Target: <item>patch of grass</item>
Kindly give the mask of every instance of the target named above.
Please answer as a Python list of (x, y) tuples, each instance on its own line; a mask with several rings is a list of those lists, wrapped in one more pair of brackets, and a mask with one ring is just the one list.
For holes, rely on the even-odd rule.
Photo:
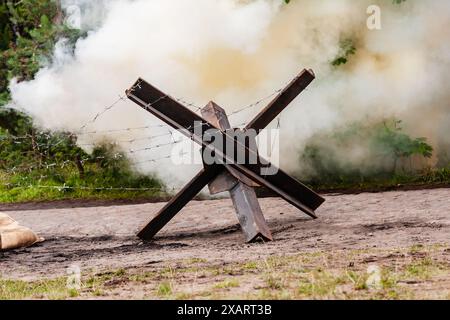
[(271, 300), (292, 300), (293, 296), (289, 291), (277, 290), (262, 289), (261, 291), (260, 289), (256, 295), (250, 295), (246, 296), (246, 299), (250, 299)]
[(300, 282), (298, 289), (298, 293), (300, 296), (313, 297), (326, 297), (334, 295), (336, 292), (337, 286), (340, 285), (345, 284), (344, 278), (341, 276), (337, 276), (332, 274), (328, 272), (318, 271), (312, 271), (308, 276), (303, 278)]
[(146, 272), (142, 272), (135, 274), (133, 274), (129, 276), (129, 280), (135, 282), (142, 282), (144, 283), (157, 277), (158, 275), (158, 273), (154, 271), (148, 271)]
[(419, 252), (423, 250), (423, 245), (419, 244), (415, 245), (414, 245), (409, 249), (409, 253), (411, 254), (414, 254)]
[[(159, 198), (167, 195), (163, 183), (153, 175), (146, 176), (138, 173), (134, 170), (131, 162), (122, 154), (115, 151), (113, 146), (106, 145), (97, 147), (91, 156), (78, 149), (76, 155), (67, 155), (62, 151), (47, 155), (48, 159), (30, 158), (22, 158), (20, 151), (17, 155), (14, 150), (9, 150), (11, 143), (0, 144), (0, 202), (9, 203), (32, 201), (42, 201), (76, 199), (126, 199), (149, 198)], [(7, 159), (1, 158), (4, 154)]]
[(82, 282), (82, 286), (83, 292), (90, 294), (94, 296), (104, 296), (105, 287), (112, 285), (115, 283), (121, 283), (129, 280), (125, 269), (119, 269), (114, 271), (101, 273), (102, 274), (95, 274), (88, 277)]
[(35, 299), (44, 299), (57, 300), (78, 297), (80, 293), (78, 290), (67, 288), (67, 280), (64, 276), (60, 278), (47, 280), (34, 281), (30, 282), (18, 280), (8, 280), (0, 279), (0, 300), (12, 300)]
[(273, 256), (264, 260), (265, 266), (266, 264), (267, 269), (272, 270), (282, 267), (288, 263), (292, 258), (293, 257), (273, 257)]
[(424, 280), (428, 280), (434, 275), (440, 272), (441, 268), (441, 265), (436, 263), (429, 257), (427, 257), (414, 261), (406, 266), (405, 272), (405, 276), (415, 279)]
[(136, 199), (141, 199), (146, 198), (151, 199), (164, 197), (168, 195), (159, 181), (150, 177), (149, 181), (140, 183), (136, 181), (122, 182), (113, 178), (101, 177), (98, 172), (92, 171), (92, 179), (80, 179), (77, 172), (66, 169), (63, 177), (56, 179), (41, 179), (30, 174), (24, 175), (17, 174), (13, 176), (0, 177), (0, 202), (5, 203), (13, 203), (33, 201), (46, 201), (80, 199), (107, 200)]
[[(446, 258), (448, 244), (428, 246), (417, 245), (409, 248), (392, 250), (374, 249), (305, 252), (287, 256), (272, 256), (266, 259), (217, 265), (193, 265), (190, 260), (173, 261), (167, 266), (153, 266), (149, 269), (134, 270), (120, 269), (93, 275), (86, 275), (82, 280), (81, 291), (66, 289), (66, 279), (62, 278), (28, 282), (24, 281), (0, 280), (0, 299), (65, 299), (103, 296), (108, 297), (116, 295), (118, 291), (130, 298), (137, 298), (132, 288), (139, 288), (150, 294), (145, 298), (180, 299), (393, 299), (421, 299), (434, 298), (445, 299), (449, 293), (441, 288), (450, 278), (450, 266)], [(364, 262), (368, 256), (376, 256), (380, 273), (380, 284), (375, 286), (367, 285), (370, 269), (368, 263)], [(249, 290), (242, 283), (253, 285), (253, 290)], [(230, 272), (240, 277), (229, 276)]]
[(368, 289), (367, 286), (366, 282), (367, 280), (367, 274), (359, 272), (356, 272), (349, 270), (346, 273), (346, 274), (352, 283), (355, 290), (364, 290)]
[(264, 280), (268, 288), (274, 290), (279, 290), (283, 289), (284, 286), (282, 277), (275, 275), (269, 274), (271, 275), (267, 275)]
[(192, 258), (187, 261), (188, 264), (192, 264), (207, 263), (207, 260), (202, 258)]
[(177, 293), (174, 298), (176, 299), (174, 300), (188, 300), (192, 299), (192, 295), (188, 293), (182, 292), (181, 293)]
[[(171, 279), (175, 278), (177, 274), (181, 272), (182, 274), (183, 269), (175, 267), (171, 265), (169, 265), (157, 271), (159, 276), (160, 277), (168, 279)], [(184, 271), (189, 270), (191, 269), (187, 268), (184, 270)]]
[(214, 287), (214, 288), (219, 289), (223, 289), (234, 288), (239, 287), (239, 281), (236, 279), (228, 279), (221, 282), (215, 284)]
[(157, 288), (156, 293), (159, 297), (167, 297), (171, 295), (172, 295), (173, 289), (172, 290), (172, 285), (170, 282), (166, 281), (163, 281), (165, 282), (160, 283)]
[(104, 291), (99, 288), (96, 288), (96, 289), (92, 291), (92, 295), (95, 297), (105, 296), (103, 295), (105, 295)]
[(382, 272), (381, 284), (384, 289), (391, 290), (396, 288), (398, 283), (397, 276), (392, 272), (386, 269), (385, 268)]
[(244, 264), (243, 263), (242, 268), (245, 270), (257, 270), (258, 268), (258, 263), (256, 262), (248, 262)]
[(119, 269), (112, 274), (117, 277), (121, 277), (125, 275), (126, 274), (126, 270), (122, 268), (120, 269)]

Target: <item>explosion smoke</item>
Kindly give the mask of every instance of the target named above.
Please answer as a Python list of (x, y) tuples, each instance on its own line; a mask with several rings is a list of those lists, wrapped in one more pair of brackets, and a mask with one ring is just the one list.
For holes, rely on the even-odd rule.
[[(395, 116), (405, 121), (408, 133), (427, 137), (435, 146), (450, 148), (449, 137), (450, 119), (448, 115), (450, 96), (449, 84), (450, 42), (448, 38), (450, 27), (450, 2), (443, 0), (418, 1), (410, 0), (397, 5), (390, 0), (322, 0), (293, 0), (289, 5), (273, 0), (240, 1), (236, 0), (157, 0), (77, 1), (63, 0), (63, 7), (79, 5), (87, 28), (93, 28), (85, 39), (79, 40), (73, 55), (62, 40), (56, 47), (53, 63), (43, 68), (32, 81), (17, 83), (13, 81), (10, 87), (15, 107), (30, 114), (37, 125), (45, 129), (77, 131), (106, 106), (110, 104), (140, 76), (171, 95), (190, 101), (201, 107), (212, 99), (230, 112), (269, 94), (281, 87), (304, 67), (313, 68), (318, 79), (282, 116), (281, 166), (293, 171), (300, 168), (298, 156), (305, 144), (315, 133), (348, 123), (365, 119), (375, 120)], [(156, 123), (154, 119), (130, 102), (122, 102), (88, 126), (88, 131), (94, 131), (146, 126)], [(166, 180), (187, 178), (197, 169), (186, 166), (173, 167), (169, 162), (147, 163), (141, 170), (156, 171)], [(144, 132), (112, 133), (80, 136), (80, 143), (90, 143), (108, 139), (115, 141), (159, 134), (157, 129)], [(346, 65), (334, 68), (330, 62), (339, 55), (341, 42), (352, 38), (358, 50)], [(382, 30), (372, 32), (366, 27), (367, 7), (372, 4), (378, 4), (382, 10)], [(236, 124), (250, 118), (260, 110), (253, 108), (231, 119)], [(149, 142), (139, 141), (132, 148), (147, 147)], [(140, 153), (137, 160), (152, 157), (150, 153)], [(125, 151), (131, 145), (119, 143)]]

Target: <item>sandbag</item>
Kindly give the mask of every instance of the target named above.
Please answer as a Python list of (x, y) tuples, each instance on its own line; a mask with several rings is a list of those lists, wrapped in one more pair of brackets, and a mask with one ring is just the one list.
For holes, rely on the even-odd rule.
[(3, 213), (0, 213), (0, 251), (9, 250), (27, 247), (31, 246), (39, 242), (45, 241), (44, 239), (37, 236), (33, 231), (28, 228), (21, 226), (17, 222), (7, 215)]

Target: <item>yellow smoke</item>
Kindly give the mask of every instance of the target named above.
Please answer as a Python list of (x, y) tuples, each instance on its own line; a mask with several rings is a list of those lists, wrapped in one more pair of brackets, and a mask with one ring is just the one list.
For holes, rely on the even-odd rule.
[[(396, 116), (404, 121), (407, 131), (414, 135), (425, 136), (438, 147), (449, 147), (449, 110), (450, 2), (445, 0), (416, 1), (410, 0), (398, 5), (389, 0), (294, 0), (287, 6), (280, 0), (235, 1), (231, 0), (123, 0), (104, 3), (105, 17), (100, 27), (78, 43), (74, 56), (68, 56), (61, 42), (55, 51), (57, 62), (42, 69), (33, 81), (10, 85), (16, 106), (32, 115), (38, 125), (53, 130), (77, 130), (121, 94), (140, 76), (172, 95), (191, 101), (201, 107), (213, 99), (230, 112), (270, 94), (284, 85), (303, 68), (313, 68), (318, 80), (282, 115), (282, 163), (287, 169), (296, 170), (301, 166), (297, 158), (308, 139), (318, 132), (363, 119), (380, 119)], [(132, 103), (123, 103), (88, 126), (90, 131), (144, 126), (156, 122)], [(177, 171), (169, 162), (145, 165), (142, 170), (157, 171), (165, 178), (189, 176), (197, 169), (183, 166)], [(347, 38), (354, 40), (358, 50), (346, 65), (338, 68), (331, 66), (331, 61), (339, 54), (341, 41)], [(137, 134), (133, 132), (86, 136), (79, 140), (84, 143), (96, 142), (106, 138), (117, 141), (159, 132), (150, 130)], [(378, 4), (382, 11), (382, 30), (370, 31), (366, 25), (368, 5)], [(231, 120), (236, 124), (249, 119), (260, 110), (255, 107)], [(135, 156), (138, 160), (150, 158), (155, 155), (143, 153)], [(146, 147), (144, 141), (132, 148)], [(120, 144), (124, 151), (131, 147), (127, 144)]]

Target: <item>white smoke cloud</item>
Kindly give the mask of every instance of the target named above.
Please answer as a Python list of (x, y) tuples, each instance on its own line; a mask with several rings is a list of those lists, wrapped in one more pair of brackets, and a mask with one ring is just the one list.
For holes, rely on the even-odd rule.
[[(37, 125), (47, 129), (76, 131), (114, 101), (140, 76), (173, 96), (182, 98), (201, 107), (212, 99), (230, 112), (261, 98), (280, 88), (303, 68), (313, 68), (318, 79), (282, 116), (282, 166), (292, 170), (299, 168), (298, 155), (307, 140), (319, 131), (361, 119), (397, 116), (403, 119), (411, 132), (428, 137), (435, 143), (444, 144), (441, 132), (448, 132), (449, 74), (450, 50), (448, 38), (450, 15), (450, 2), (444, 0), (412, 1), (397, 6), (389, 0), (368, 1), (332, 0), (297, 0), (286, 6), (280, 1), (262, 0), (248, 1), (226, 0), (159, 0), (76, 1), (64, 0), (62, 6), (79, 5), (90, 32), (88, 37), (77, 43), (74, 55), (69, 53), (61, 41), (55, 49), (55, 63), (42, 69), (31, 82), (12, 83), (10, 87), (14, 103), (33, 117)], [(98, 131), (151, 125), (159, 122), (130, 102), (122, 101), (87, 127), (86, 131)], [(168, 181), (188, 179), (197, 169), (190, 166), (174, 167), (168, 160), (141, 166), (144, 171), (155, 171)], [(106, 139), (121, 141), (160, 134), (168, 129), (88, 135), (80, 136), (80, 143), (96, 142)], [(341, 40), (346, 37), (357, 38), (358, 50), (347, 65), (337, 69), (329, 64), (338, 53)], [(377, 2), (382, 8), (382, 31), (369, 31), (366, 26), (366, 7)], [(138, 161), (170, 155), (170, 147), (152, 152), (133, 154)], [(231, 118), (234, 125), (249, 120), (260, 108), (254, 108)], [(123, 150), (138, 149), (153, 143), (139, 139), (133, 144), (119, 142)]]
[(69, 25), (79, 29), (86, 30), (90, 31), (101, 27), (102, 23), (108, 14), (109, 8), (118, 0), (60, 0), (61, 8), (65, 11), (66, 17), (66, 21)]

